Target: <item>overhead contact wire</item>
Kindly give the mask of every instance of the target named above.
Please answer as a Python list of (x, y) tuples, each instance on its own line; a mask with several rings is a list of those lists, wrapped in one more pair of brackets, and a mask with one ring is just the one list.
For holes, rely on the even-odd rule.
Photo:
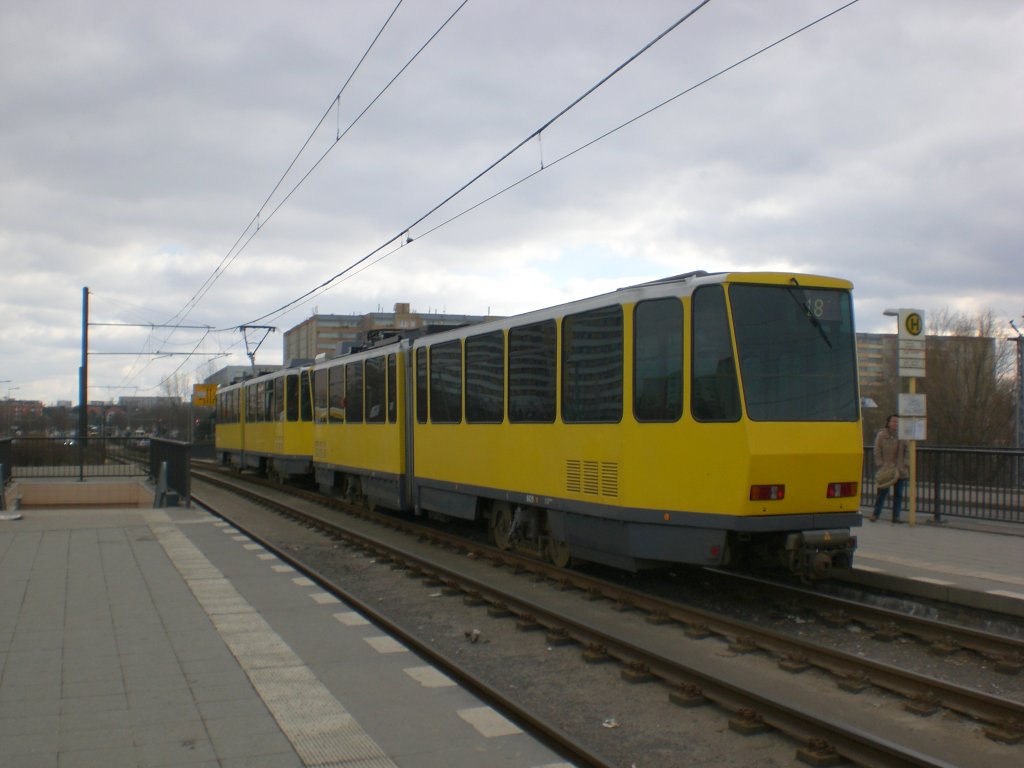
[[(418, 235), (416, 239), (421, 239), (442, 228), (567, 159), (612, 135), (719, 77), (855, 4), (861, 0), (851, 0), (845, 4), (739, 60), (600, 135), (549, 162), (544, 162), (535, 170)], [(252, 322), (274, 316), (314, 298), (334, 283), (358, 274), (399, 250), (405, 243), (381, 255), (356, 273), (351, 271), (380, 252), (386, 246), (408, 233), (413, 224), (398, 235), (357, 261), (341, 272), (295, 300)], [(421, 222), (445, 204), (441, 203), (416, 222)], [(528, 138), (539, 136), (538, 131)], [(451, 195), (445, 202), (449, 201), (456, 195)]]
[(460, 212), (418, 235), (417, 239), (421, 239), (491, 201), (554, 166), (655, 112), (734, 69), (859, 2), (861, 0), (851, 0), (849, 2), (739, 60), (668, 98), (547, 163), (542, 163), (540, 167)]
[(254, 324), (285, 311), (299, 304), (317, 292), (329, 286), (397, 240), (407, 235), (414, 228), (439, 210), (502, 163), (564, 116), (653, 46), (712, 1), (702, 0), (692, 9), (641, 48), (548, 120), (449, 195), (395, 235), (329, 279), (284, 305), (246, 323)]
[[(341, 97), (383, 34), (404, 1), (398, 1), (329, 105), (320, 119), (260, 207), (213, 272), (184, 306), (171, 320), (181, 317), (182, 322), (240, 254), (252, 238), (270, 218), (260, 219), (269, 202), (278, 191), (331, 113), (340, 103)], [(342, 138), (342, 134), (337, 134), (335, 144)], [(256, 224), (252, 235), (245, 237)], [(299, 181), (300, 185), (308, 175), (308, 173)], [(356, 121), (366, 112), (365, 108)]]
[[(264, 226), (273, 217), (323, 161), (328, 155), (390, 87), (415, 60), (469, 1), (464, 0), (455, 10), (398, 72), (379, 92), (318, 159), (311, 167), (271, 211), (263, 221)], [(241, 252), (258, 233), (258, 228), (246, 240), (236, 254), (235, 258)], [(263, 317), (244, 324), (255, 324), (267, 316)], [(381, 246), (382, 247), (393, 241), (394, 238)]]

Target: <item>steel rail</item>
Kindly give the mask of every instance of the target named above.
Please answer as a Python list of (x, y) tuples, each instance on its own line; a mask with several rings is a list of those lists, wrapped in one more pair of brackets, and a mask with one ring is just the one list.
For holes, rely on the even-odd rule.
[[(591, 598), (599, 597), (610, 600), (622, 609), (634, 609), (646, 613), (652, 622), (673, 622), (693, 631), (714, 635), (737, 647), (766, 652), (795, 667), (812, 666), (833, 675), (849, 689), (862, 689), (870, 685), (911, 700), (921, 707), (946, 709), (995, 728), (1015, 728), (1024, 721), (1024, 705), (1017, 702), (825, 646), (807, 639), (745, 621), (647, 594), (578, 572), (569, 571), (511, 552), (504, 552), (470, 542), (454, 534), (423, 528), (387, 515), (381, 515), (345, 504), (333, 504), (337, 508), (351, 509), (362, 519), (431, 540), (442, 546), (459, 549), (496, 564), (523, 571), (569, 588), (582, 590)], [(323, 527), (329, 532), (337, 531), (336, 521), (326, 520), (309, 512), (288, 507), (288, 514), (301, 516), (306, 523)], [(422, 569), (436, 568), (435, 564), (406, 551), (402, 555)], [(315, 493), (298, 492), (301, 496), (321, 506), (325, 498)], [(259, 499), (263, 497), (234, 483), (226, 483), (233, 489)], [(270, 490), (285, 493), (268, 483)], [(287, 495), (295, 495), (290, 488)]]
[[(628, 666), (645, 670), (672, 685), (698, 687), (702, 696), (737, 715), (753, 710), (767, 724), (800, 741), (832, 750), (846, 758), (865, 765), (947, 765), (943, 761), (851, 728), (838, 719), (831, 720), (743, 690), (712, 677), (676, 659), (665, 658), (620, 637), (552, 612), (540, 604), (496, 590), (488, 584), (451, 570), (401, 547), (364, 539), (361, 535), (348, 531), (342, 537), (374, 551), (387, 551), (387, 556), (401, 561), (418, 573), (441, 581), (479, 599), (518, 615), (522, 621), (538, 622), (557, 634), (568, 636), (589, 648), (595, 648)], [(817, 648), (814, 652), (823, 652), (834, 659), (846, 656), (846, 674), (852, 674), (866, 660)], [(781, 650), (765, 639), (760, 628), (746, 627), (760, 634), (757, 644), (777, 653)], [(869, 664), (876, 678), (889, 674), (893, 669), (879, 664)], [(988, 702), (995, 710), (1005, 704), (1002, 700)], [(782, 636), (778, 641), (791, 644), (792, 638)], [(330, 525), (321, 520), (312, 524)], [(917, 684), (924, 685), (926, 679), (920, 679)], [(976, 692), (965, 691), (966, 697)]]
[(799, 599), (802, 605), (811, 607), (834, 623), (839, 621), (859, 623), (871, 629), (879, 629), (889, 625), (896, 625), (901, 633), (911, 636), (933, 647), (937, 653), (945, 654), (960, 649), (970, 650), (984, 657), (996, 660), (1017, 658), (1024, 654), (1024, 638), (1011, 637), (930, 618), (912, 615), (878, 606), (866, 605), (851, 599), (834, 596), (750, 575), (715, 569), (706, 569), (728, 579), (761, 586)]
[(267, 539), (258, 535), (239, 521), (217, 510), (214, 503), (202, 500), (193, 493), (192, 501), (212, 514), (228, 522), (251, 539), (357, 611), (372, 622), (458, 681), (465, 687), (540, 738), (557, 752), (579, 764), (595, 768), (615, 768), (614, 764), (580, 744), (570, 736), (553, 725), (538, 718), (493, 687), (476, 677), (464, 667), (447, 655), (443, 654), (391, 620), (371, 604), (364, 601), (337, 583)]

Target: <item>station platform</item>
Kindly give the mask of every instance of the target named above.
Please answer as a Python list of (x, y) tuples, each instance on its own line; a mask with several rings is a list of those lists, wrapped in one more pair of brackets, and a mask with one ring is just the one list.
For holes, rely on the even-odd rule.
[(1024, 526), (1007, 523), (992, 523), (945, 516), (942, 524), (935, 524), (930, 515), (917, 515), (911, 525), (905, 510), (900, 524), (891, 524), (891, 508), (887, 508), (878, 522), (869, 522), (870, 508), (862, 508), (863, 525), (854, 531), (858, 541), (853, 570), (843, 580), (939, 601), (979, 608), (1024, 618)]
[(367, 768), (571, 768), (559, 756), (248, 538), (197, 508), (28, 509), (21, 510), (21, 519), (0, 521), (0, 768), (188, 766), (198, 768), (285, 768), (308, 766)]

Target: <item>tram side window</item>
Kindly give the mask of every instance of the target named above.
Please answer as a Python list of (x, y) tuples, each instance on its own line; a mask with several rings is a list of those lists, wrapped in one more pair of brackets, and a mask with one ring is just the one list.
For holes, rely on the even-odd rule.
[(387, 402), (388, 422), (393, 424), (397, 422), (397, 380), (396, 357), (395, 353), (387, 355)]
[(466, 372), (465, 376), (466, 396), (466, 421), (472, 423), (502, 423), (504, 408), (504, 337), (501, 331), (466, 338)]
[(313, 372), (313, 412), (314, 422), (320, 424), (327, 422), (328, 408), (328, 369), (318, 369)]
[(701, 287), (694, 293), (692, 303), (692, 324), (693, 343), (692, 354), (691, 410), (695, 419), (706, 422), (723, 421), (737, 421), (740, 417), (740, 410), (737, 379), (724, 294), (721, 285)]
[(300, 372), (300, 384), (299, 399), (300, 403), (299, 412), (299, 417), (301, 421), (308, 422), (312, 421), (311, 380), (311, 370), (304, 370)]
[(508, 387), (509, 421), (515, 423), (551, 423), (555, 421), (557, 361), (555, 321), (551, 320), (510, 329), (508, 339)]
[(272, 384), (267, 385), (268, 398), (267, 421), (284, 421), (284, 411), (285, 403), (284, 394), (285, 376), (274, 379)]
[(249, 407), (248, 412), (250, 417), (249, 422), (259, 422), (263, 421), (263, 399), (264, 401), (263, 383), (253, 384), (249, 389)]
[(386, 418), (386, 359), (383, 355), (365, 360), (365, 418), (368, 423), (384, 423)]
[(345, 391), (345, 411), (347, 423), (361, 423), (363, 419), (363, 368), (362, 361), (348, 363), (344, 366), (346, 370), (345, 378), (346, 382)]
[(432, 423), (459, 423), (461, 419), (462, 379), (462, 366), (461, 343), (458, 339), (453, 341), (435, 344), (430, 347), (430, 418)]
[(251, 423), (258, 420), (258, 415), (256, 403), (257, 388), (254, 384), (250, 386), (246, 386), (244, 391), (245, 395), (245, 402), (246, 422)]
[(275, 416), (274, 412), (276, 400), (274, 396), (278, 387), (284, 388), (284, 382), (280, 379), (274, 379), (263, 385), (263, 421), (278, 421)]
[(328, 423), (341, 423), (345, 421), (345, 388), (344, 365), (337, 365), (328, 369), (328, 389), (329, 393), (328, 400)]
[(415, 350), (416, 362), (416, 411), (418, 423), (426, 424), (428, 419), (428, 378), (427, 357), (425, 348), (419, 348)]
[(563, 324), (562, 392), (562, 418), (567, 423), (620, 422), (622, 415), (623, 383), (623, 314), (621, 306), (615, 305), (564, 317)]
[(634, 413), (637, 421), (677, 421), (682, 414), (683, 312), (682, 303), (675, 297), (641, 302), (636, 306), (634, 316)]
[(299, 393), (298, 384), (298, 375), (294, 374), (289, 374), (285, 377), (285, 419), (290, 422), (298, 421), (298, 397)]

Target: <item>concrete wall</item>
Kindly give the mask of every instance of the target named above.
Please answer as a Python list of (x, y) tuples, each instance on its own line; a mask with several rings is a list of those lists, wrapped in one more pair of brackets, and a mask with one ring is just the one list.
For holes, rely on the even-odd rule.
[(115, 481), (106, 480), (80, 481), (32, 481), (18, 480), (5, 491), (7, 509), (14, 509), (15, 500), (19, 500), (20, 508), (35, 507), (117, 507), (150, 508), (153, 503), (153, 491), (142, 482), (137, 480)]

